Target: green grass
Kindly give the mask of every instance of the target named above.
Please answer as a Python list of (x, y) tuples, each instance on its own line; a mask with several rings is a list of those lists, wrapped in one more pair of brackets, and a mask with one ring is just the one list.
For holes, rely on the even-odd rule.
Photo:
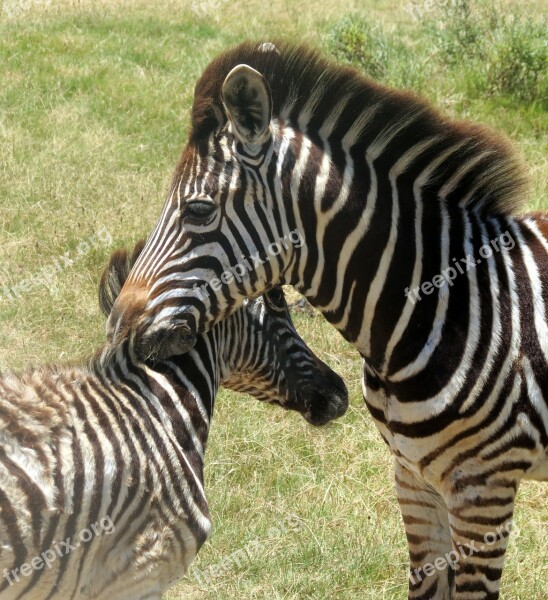
[[(13, 21), (0, 14), (0, 286), (20, 284), (67, 253), (76, 263), (58, 272), (48, 286), (36, 285), (11, 303), (0, 292), (0, 367), (65, 360), (87, 355), (105, 338), (96, 298), (98, 278), (112, 248), (129, 245), (149, 233), (160, 210), (165, 189), (184, 141), (194, 82), (208, 61), (224, 48), (247, 37), (304, 39), (367, 70), (369, 60), (377, 61), (377, 76), (385, 81), (417, 89), (451, 114), (484, 122), (508, 133), (525, 157), (531, 173), (530, 207), (548, 209), (547, 117), (542, 98), (485, 87), (475, 57), (452, 62), (432, 33), (430, 12), (416, 20), (405, 8), (408, 2), (324, 0), (319, 4), (288, 0), (272, 3), (246, 0), (240, 3), (212, 2), (204, 17), (196, 16), (190, 6), (168, 1), (83, 4), (61, 0), (42, 7), (38, 2)], [(311, 429), (298, 417), (226, 392), (219, 397), (207, 456), (206, 485), (216, 531), (199, 555), (195, 567), (204, 571), (258, 539), (255, 557), (204, 585), (191, 573), (166, 597), (201, 599), (400, 599), (405, 597), (407, 552), (392, 481), (392, 460), (361, 401), (359, 360), (355, 352), (320, 317), (296, 314), (298, 328), (313, 348), (346, 379), (351, 393), (351, 409), (342, 420), (322, 430)], [(545, 486), (525, 481), (520, 492), (516, 519), (522, 535), (511, 541), (502, 598), (528, 600), (546, 599), (548, 526)], [(341, 57), (336, 35), (345, 39), (347, 22), (364, 23), (353, 35), (370, 32), (381, 48), (364, 47)], [(529, 41), (521, 29), (516, 42), (494, 51), (495, 40), (487, 47), (496, 59), (507, 48), (529, 61)], [(105, 227), (113, 240), (78, 254), (78, 245)], [(300, 526), (279, 536), (274, 530), (290, 515), (297, 515)], [(545, 4), (540, 1), (521, 6), (538, 20)]]

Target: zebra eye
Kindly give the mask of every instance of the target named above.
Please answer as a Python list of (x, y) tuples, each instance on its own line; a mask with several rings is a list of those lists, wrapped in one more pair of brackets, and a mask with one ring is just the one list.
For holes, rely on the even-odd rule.
[(215, 203), (213, 202), (201, 200), (193, 200), (195, 201), (188, 202), (185, 207), (183, 216), (192, 220), (198, 220), (202, 221), (213, 214), (217, 207)]

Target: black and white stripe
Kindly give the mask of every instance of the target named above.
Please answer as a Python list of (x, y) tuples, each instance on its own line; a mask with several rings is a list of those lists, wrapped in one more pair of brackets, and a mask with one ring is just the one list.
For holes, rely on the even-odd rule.
[[(229, 315), (244, 300), (282, 282), (294, 285), (357, 348), (364, 360), (364, 398), (381, 434), (395, 456), (397, 488), (409, 543), (411, 562), (410, 599), (497, 599), (508, 531), (487, 547), (482, 540), (511, 521), (517, 487), (523, 478), (548, 480), (548, 217), (543, 214), (516, 216), (526, 201), (525, 170), (505, 139), (481, 127), (448, 119), (418, 98), (379, 86), (352, 70), (329, 63), (313, 51), (280, 43), (275, 50), (248, 43), (222, 54), (209, 65), (196, 85), (189, 142), (174, 175), (173, 186), (157, 226), (118, 300), (115, 343), (135, 334), (137, 352), (158, 351), (158, 340), (169, 343), (171, 323), (186, 335), (180, 350), (191, 348), (196, 335)], [(301, 248), (289, 247), (245, 276), (199, 299), (192, 286), (218, 275), (246, 255), (266, 256), (267, 246), (294, 229), (305, 239)], [(426, 576), (424, 566), (471, 541), (483, 544), (484, 548)], [(426, 284), (420, 300), (411, 301), (404, 292)], [(133, 303), (129, 289), (141, 290), (141, 303)], [(205, 217), (196, 215), (196, 200), (204, 204)], [(444, 285), (438, 285), (443, 272), (449, 273)]]
[[(160, 599), (163, 592), (183, 574), (211, 531), (211, 521), (203, 485), (204, 454), (216, 395), (220, 384), (300, 412), (311, 422), (319, 425), (345, 412), (348, 397), (342, 380), (312, 353), (294, 330), (281, 289), (277, 288), (248, 303), (222, 324), (199, 338), (192, 352), (156, 363), (143, 363), (134, 356), (129, 342), (121, 345), (114, 354), (105, 346), (87, 366), (48, 367), (29, 370), (22, 375), (8, 374), (0, 378), (0, 569), (0, 595), (7, 599), (34, 600), (84, 598), (110, 600)], [(115, 252), (101, 282), (100, 298), (103, 311), (108, 314), (142, 245), (131, 254)]]

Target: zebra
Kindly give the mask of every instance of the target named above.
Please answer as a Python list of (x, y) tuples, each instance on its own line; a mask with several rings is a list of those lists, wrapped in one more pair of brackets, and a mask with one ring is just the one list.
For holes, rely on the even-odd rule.
[(132, 336), (136, 353), (156, 355), (192, 348), (197, 335), (230, 315), (243, 300), (277, 285), (292, 284), (359, 352), (363, 361), (363, 397), (378, 430), (394, 456), (396, 489), (409, 547), (409, 599), (498, 599), (504, 558), (512, 521), (516, 493), (521, 479), (548, 480), (548, 216), (542, 213), (518, 215), (527, 198), (525, 169), (508, 140), (484, 127), (447, 118), (421, 98), (371, 82), (352, 68), (332, 63), (317, 51), (300, 45), (246, 42), (215, 57), (196, 83), (188, 142), (177, 165), (162, 213), (114, 306), (106, 329), (113, 348)]
[[(349, 401), (343, 380), (312, 353), (293, 328), (281, 288), (276, 288), (246, 304), (220, 325), (198, 339), (194, 351), (155, 362), (139, 362), (127, 343), (112, 353), (106, 344), (86, 366), (57, 366), (32, 369), (21, 375), (8, 374), (0, 378), (0, 574), (1, 598), (33, 600), (82, 598), (112, 600), (160, 599), (162, 592), (183, 575), (213, 528), (204, 491), (204, 453), (217, 389), (222, 385), (301, 413), (310, 422), (318, 426), (344, 413)], [(143, 246), (138, 244), (132, 254), (122, 250), (113, 254), (100, 282), (100, 305), (107, 316), (126, 277)]]

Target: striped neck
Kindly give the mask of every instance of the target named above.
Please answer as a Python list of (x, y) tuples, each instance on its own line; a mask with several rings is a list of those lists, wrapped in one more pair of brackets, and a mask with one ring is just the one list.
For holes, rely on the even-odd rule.
[(221, 343), (223, 327), (215, 330), (199, 337), (195, 348), (188, 353), (155, 363), (147, 364), (134, 359), (129, 352), (127, 343), (119, 347), (114, 356), (108, 356), (108, 349), (103, 350), (92, 363), (92, 370), (98, 376), (111, 388), (130, 389), (134, 396), (126, 396), (131, 400), (140, 396), (144, 399), (151, 411), (173, 434), (178, 443), (187, 449), (195, 447), (202, 461), (206, 445), (216, 396), (222, 382), (221, 373), (224, 369)]
[[(434, 176), (462, 145), (462, 141), (440, 150), (438, 138), (407, 140), (407, 147), (395, 138), (410, 122), (371, 137), (373, 141), (355, 140), (351, 128), (342, 140), (332, 136), (330, 128), (324, 128), (323, 135), (307, 134), (279, 124), (280, 147), (289, 147), (278, 159), (282, 164), (294, 161), (291, 186), (294, 225), (304, 233), (305, 243), (287, 279), (360, 351), (373, 375), (386, 382), (403, 380), (417, 372), (429, 361), (429, 374), (436, 370), (443, 375), (449, 366), (430, 359), (441, 339), (449, 354), (462, 352), (473, 320), (462, 317), (469, 304), (469, 293), (478, 294), (478, 281), (489, 276), (487, 267), (468, 272), (466, 256), (477, 256), (481, 246), (488, 246), (508, 229), (510, 217), (486, 215), (476, 208), (471, 196), (463, 206), (454, 200), (454, 195), (459, 189), (464, 198), (471, 185), (464, 168), (450, 181)], [(419, 301), (405, 293), (427, 282), (437, 283), (441, 274), (450, 269), (457, 274), (451, 285), (429, 286)], [(356, 125), (356, 131), (364, 131), (364, 121)], [(371, 120), (376, 110), (371, 110), (367, 117)], [(416, 325), (409, 329), (411, 318)]]
[(196, 344), (191, 351), (173, 358), (149, 364), (139, 361), (129, 352), (130, 342), (123, 343), (112, 356), (109, 347), (102, 349), (92, 363), (93, 372), (107, 381), (110, 386), (128, 386), (146, 399), (151, 409), (157, 411), (163, 420), (169, 421), (175, 437), (183, 443), (189, 436), (202, 455), (206, 444), (216, 396), (221, 385), (237, 391), (248, 392), (261, 399), (276, 398), (286, 393), (285, 381), (280, 369), (274, 379), (273, 348), (258, 325), (264, 318), (264, 309), (261, 303), (255, 302), (250, 306), (239, 310), (204, 334), (198, 336)]

